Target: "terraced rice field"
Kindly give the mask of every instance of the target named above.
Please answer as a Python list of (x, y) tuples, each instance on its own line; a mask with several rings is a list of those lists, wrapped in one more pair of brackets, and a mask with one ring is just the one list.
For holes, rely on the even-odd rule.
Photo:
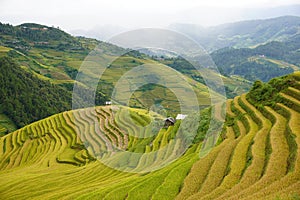
[[(134, 173), (119, 171), (106, 166), (96, 159), (97, 156), (111, 156), (107, 151), (116, 148), (136, 153), (150, 153), (162, 149), (171, 143), (175, 143), (155, 157), (142, 157), (135, 161), (133, 157), (119, 158), (124, 162), (128, 162), (128, 166), (146, 166), (170, 157), (174, 149), (178, 149), (181, 145), (180, 141), (176, 143), (171, 139), (180, 122), (166, 129), (162, 129), (152, 136), (150, 130), (141, 128), (148, 124), (152, 117), (158, 117), (141, 110), (131, 110), (135, 123), (143, 126), (133, 126), (131, 120), (125, 117), (126, 108), (122, 108), (114, 112), (114, 107), (98, 107), (94, 109), (85, 109), (61, 113), (30, 125), (0, 138), (0, 199), (152, 199), (190, 199), (299, 199), (300, 195), (300, 89), (297, 85), (279, 94), (285, 99), (272, 107), (266, 106), (258, 109), (247, 100), (246, 95), (242, 95), (232, 100), (228, 100), (226, 106), (227, 114), (233, 121), (224, 127), (224, 140), (215, 147), (203, 158), (198, 157), (202, 142), (193, 144), (179, 159), (158, 170), (145, 173)], [(117, 113), (116, 118), (111, 117)]]

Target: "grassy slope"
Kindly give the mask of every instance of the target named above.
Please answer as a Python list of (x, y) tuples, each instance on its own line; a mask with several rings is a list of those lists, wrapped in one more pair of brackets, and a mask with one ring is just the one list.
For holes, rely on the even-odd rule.
[[(8, 56), (14, 58), (24, 70), (32, 72), (39, 78), (67, 88), (68, 90), (72, 90), (77, 71), (80, 67), (88, 52), (74, 52), (62, 51), (44, 48), (42, 49), (35, 47), (33, 47), (25, 54), (17, 50), (14, 50), (3, 47), (3, 56)], [(118, 58), (111, 53), (109, 45), (103, 44), (101, 42), (100, 47), (109, 49), (101, 55), (101, 59), (105, 60), (109, 59), (110, 60), (116, 59), (104, 73), (99, 84), (99, 91), (109, 97), (116, 83), (125, 73), (131, 70), (136, 65), (155, 63), (156, 62), (148, 58), (138, 58), (126, 55)], [(180, 108), (176, 97), (167, 88), (161, 87), (156, 85), (152, 88), (145, 91), (135, 91), (130, 101), (130, 106), (145, 108), (155, 104), (155, 101), (149, 101), (149, 99), (159, 99), (161, 104), (165, 107), (167, 111), (171, 114), (177, 113)], [(185, 77), (194, 90), (199, 100), (199, 104), (205, 106), (210, 105), (210, 99), (209, 95), (218, 96), (216, 93), (210, 94), (207, 88), (204, 84), (197, 82), (186, 76)], [(234, 89), (245, 91), (243, 88), (236, 87), (237, 83), (227, 78), (226, 83)], [(87, 74), (90, 80), (97, 78), (94, 74), (88, 72)], [(169, 73), (165, 73), (167, 77)], [(182, 89), (186, 89), (185, 85)]]

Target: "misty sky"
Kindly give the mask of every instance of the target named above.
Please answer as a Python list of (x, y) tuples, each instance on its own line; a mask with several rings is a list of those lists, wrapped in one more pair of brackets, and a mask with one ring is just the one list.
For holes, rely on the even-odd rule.
[(245, 9), (272, 7), (294, 4), (300, 4), (300, 0), (150, 0), (94, 0), (0, 0), (0, 22), (4, 23), (8, 23), (16, 25), (26, 22), (31, 22), (43, 24), (51, 26), (58, 26), (63, 29), (69, 31), (79, 29), (91, 29), (98, 26), (109, 25), (113, 25), (125, 27), (158, 27), (165, 26), (172, 23), (194, 23), (206, 26), (242, 19), (241, 17)]

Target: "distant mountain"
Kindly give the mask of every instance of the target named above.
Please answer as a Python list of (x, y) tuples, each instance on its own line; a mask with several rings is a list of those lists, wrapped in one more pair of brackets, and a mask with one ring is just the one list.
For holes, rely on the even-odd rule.
[(282, 16), (296, 16), (300, 17), (300, 4), (296, 4), (294, 5), (278, 6), (272, 7), (274, 6), (269, 7), (255, 8), (247, 8), (242, 10), (241, 17), (245, 19), (261, 19), (274, 18)]
[(283, 41), (288, 39), (300, 33), (300, 17), (292, 16), (283, 16), (283, 17), (261, 20), (256, 20), (244, 21), (233, 23), (225, 24), (213, 27), (205, 28), (198, 25), (192, 24), (174, 24), (170, 25), (170, 28), (185, 34), (189, 36), (195, 40), (207, 50), (211, 51), (226, 47), (251, 47), (268, 42), (273, 41)]
[(280, 76), (291, 73), (300, 69), (300, 50), (300, 33), (290, 38), (283, 42), (274, 41), (254, 48), (244, 48), (238, 49), (230, 47), (231, 48), (224, 48), (216, 51), (211, 54), (212, 57), (219, 69), (223, 74), (228, 76), (237, 75), (251, 81), (254, 81), (258, 79), (264, 81), (268, 81), (276, 76)]
[[(236, 6), (224, 8), (224, 7), (216, 5), (217, 6), (202, 6), (194, 7), (190, 9), (182, 9), (174, 13), (165, 12), (159, 13), (155, 13), (155, 15), (149, 13), (149, 15), (144, 13), (150, 20), (144, 21), (140, 19), (136, 21), (139, 25), (139, 27), (166, 27), (170, 24), (178, 23), (181, 24), (197, 24), (205, 26), (215, 26), (227, 23), (249, 20), (266, 19), (274, 18), (282, 16), (300, 16), (300, 4), (281, 6), (274, 4), (267, 4), (261, 7), (253, 7), (243, 8)], [(98, 24), (94, 27), (89, 29), (77, 29), (69, 30), (70, 33), (77, 36), (82, 36), (94, 38), (101, 40), (105, 40), (110, 38), (116, 34), (136, 28), (134, 27), (123, 27), (123, 24), (119, 22), (119, 24), (110, 24), (104, 25)], [(97, 23), (96, 19), (94, 23)]]
[(173, 22), (171, 23), (182, 23), (199, 24), (207, 27), (211, 26), (215, 26), (227, 23), (231, 23), (241, 21), (250, 20), (267, 19), (279, 17), (284, 16), (300, 16), (300, 4), (288, 5), (283, 6), (283, 5), (270, 4), (265, 5), (261, 7), (251, 7), (251, 6), (244, 8), (236, 6), (227, 7), (217, 6), (202, 6), (196, 7), (182, 11), (177, 13), (172, 16)]
[(103, 26), (97, 26), (91, 29), (87, 30), (80, 29), (72, 30), (71, 29), (70, 33), (76, 36), (82, 36), (91, 38), (95, 38), (102, 41), (105, 41), (115, 35), (125, 31), (128, 29), (120, 26), (109, 25), (105, 25)]

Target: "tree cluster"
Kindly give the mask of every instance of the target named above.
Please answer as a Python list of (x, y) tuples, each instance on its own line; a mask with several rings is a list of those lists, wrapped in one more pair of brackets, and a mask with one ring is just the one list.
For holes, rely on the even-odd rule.
[(17, 127), (21, 127), (32, 122), (63, 111), (70, 110), (71, 108), (71, 93), (61, 87), (51, 84), (50, 82), (41, 80), (31, 73), (20, 68), (11, 58), (5, 57), (0, 59), (0, 112), (5, 114), (16, 123)]

